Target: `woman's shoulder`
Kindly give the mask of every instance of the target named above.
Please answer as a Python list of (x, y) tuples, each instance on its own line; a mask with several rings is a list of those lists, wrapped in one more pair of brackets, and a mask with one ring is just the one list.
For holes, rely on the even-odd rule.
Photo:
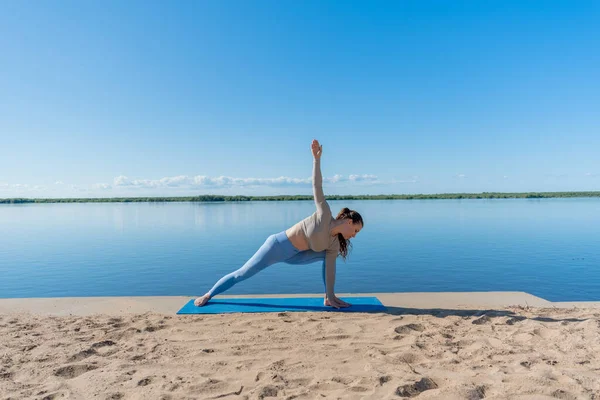
[(316, 212), (322, 220), (324, 220), (328, 221), (332, 218), (333, 218), (331, 209), (328, 203), (325, 200), (320, 208), (318, 208)]

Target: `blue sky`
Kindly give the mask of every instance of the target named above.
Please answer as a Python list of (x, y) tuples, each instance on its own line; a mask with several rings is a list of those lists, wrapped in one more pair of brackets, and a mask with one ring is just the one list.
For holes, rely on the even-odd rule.
[(0, 3), (0, 197), (90, 197), (209, 194), (310, 194), (311, 167), (310, 141), (315, 137), (323, 143), (323, 172), (327, 194), (427, 193), (501, 191), (563, 191), (600, 190), (600, 3), (589, 1), (434, 2), (424, 0), (383, 2), (269, 1), (178, 1), (17, 1)]

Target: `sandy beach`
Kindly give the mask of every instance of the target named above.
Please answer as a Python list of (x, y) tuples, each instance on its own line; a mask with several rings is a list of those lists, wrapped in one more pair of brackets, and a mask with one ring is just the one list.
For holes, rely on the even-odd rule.
[(0, 307), (0, 399), (366, 399), (414, 398), (422, 399), (600, 399), (600, 309), (589, 307), (539, 307), (515, 305), (490, 308), (447, 307), (431, 308), (389, 307), (386, 313), (289, 312), (271, 313), (206, 315), (175, 315), (169, 312), (140, 311), (68, 313), (37, 313), (13, 307), (11, 313)]

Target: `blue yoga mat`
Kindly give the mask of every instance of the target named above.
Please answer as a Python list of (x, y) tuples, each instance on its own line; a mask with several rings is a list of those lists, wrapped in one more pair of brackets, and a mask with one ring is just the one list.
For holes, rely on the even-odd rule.
[(339, 312), (371, 312), (386, 311), (386, 307), (375, 297), (343, 297), (341, 299), (351, 304), (350, 307), (337, 309), (323, 305), (323, 297), (315, 297), (303, 298), (300, 297), (296, 298), (226, 298), (212, 299), (202, 307), (198, 307), (194, 305), (194, 298), (186, 303), (176, 314), (210, 314), (233, 313), (281, 312), (308, 312), (334, 311)]

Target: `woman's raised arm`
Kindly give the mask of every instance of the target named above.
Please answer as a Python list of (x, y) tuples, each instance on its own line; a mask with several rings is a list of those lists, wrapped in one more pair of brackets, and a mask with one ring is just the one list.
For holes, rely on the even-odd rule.
[(329, 207), (325, 199), (322, 184), (322, 175), (321, 171), (320, 162), (322, 151), (322, 145), (319, 144), (318, 140), (314, 139), (311, 145), (311, 148), (313, 156), (313, 192), (315, 204), (317, 208), (317, 212), (322, 214), (326, 211), (329, 211)]

